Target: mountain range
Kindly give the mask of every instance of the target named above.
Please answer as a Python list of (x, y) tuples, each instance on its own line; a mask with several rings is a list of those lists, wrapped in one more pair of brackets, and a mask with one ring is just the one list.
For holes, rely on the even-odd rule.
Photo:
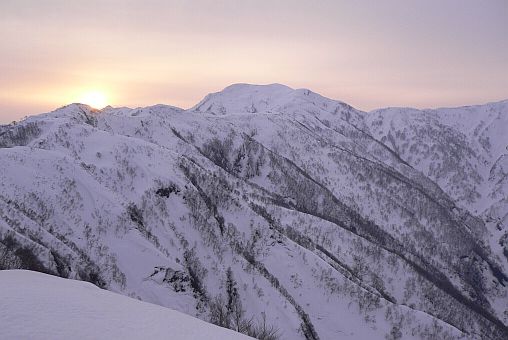
[(209, 95), (189, 110), (163, 105), (132, 109), (108, 107), (98, 110), (82, 104), (73, 104), (0, 127), (0, 269), (27, 269), (90, 282), (105, 289), (192, 315), (208, 322), (264, 339), (508, 339), (508, 100), (484, 105), (434, 109), (388, 108), (365, 112), (305, 89), (293, 89), (280, 84), (264, 85), (236, 84)]

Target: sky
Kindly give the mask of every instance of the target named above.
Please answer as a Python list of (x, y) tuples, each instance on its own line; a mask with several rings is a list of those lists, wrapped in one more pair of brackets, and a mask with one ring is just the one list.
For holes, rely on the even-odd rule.
[(216, 92), (233, 83), (281, 83), (296, 88), (308, 88), (327, 97), (344, 101), (359, 109), (366, 110), (388, 106), (433, 107), (479, 104), (508, 98), (508, 1), (504, 0), (329, 0), (271, 0), (179, 0), (109, 0), (63, 1), (52, 0), (0, 0), (0, 123), (18, 120), (27, 115), (49, 111), (72, 102), (85, 102), (103, 105), (139, 107), (160, 103), (189, 108), (210, 92)]

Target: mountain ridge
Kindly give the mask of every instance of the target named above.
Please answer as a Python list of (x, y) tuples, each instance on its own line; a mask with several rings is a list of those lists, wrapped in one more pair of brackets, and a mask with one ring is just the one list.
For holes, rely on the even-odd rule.
[[(216, 95), (223, 95), (227, 94), (234, 95), (237, 100), (243, 98), (234, 92), (246, 92), (249, 94), (255, 93), (260, 91), (265, 92), (277, 89), (279, 93), (288, 94), (314, 94), (326, 100), (347, 105), (355, 109), (366, 114), (374, 113), (378, 111), (395, 110), (404, 110), (427, 111), (437, 110), (460, 109), (465, 109), (486, 106), (508, 104), (508, 99), (504, 99), (478, 104), (474, 104), (459, 106), (443, 106), (432, 108), (416, 108), (408, 106), (387, 106), (365, 111), (356, 108), (338, 99), (334, 99), (323, 96), (306, 88), (301, 88), (295, 89), (283, 84), (277, 83), (273, 83), (264, 85), (245, 83), (236, 83), (228, 86), (220, 91), (210, 93), (207, 95), (196, 104), (187, 109), (182, 108), (162, 103), (149, 106), (132, 108), (128, 107), (114, 107), (110, 105), (104, 108), (93, 108), (86, 104), (77, 102), (65, 105), (50, 112), (54, 112), (70, 106), (75, 105), (82, 107), (87, 107), (91, 111), (104, 112), (122, 110), (136, 110), (157, 107), (165, 107), (177, 110), (190, 112), (194, 111), (203, 112), (199, 107), (205, 105), (207, 99)], [(30, 115), (25, 118), (32, 117), (38, 115)], [(248, 104), (249, 98), (247, 98), (247, 102), (243, 104)]]

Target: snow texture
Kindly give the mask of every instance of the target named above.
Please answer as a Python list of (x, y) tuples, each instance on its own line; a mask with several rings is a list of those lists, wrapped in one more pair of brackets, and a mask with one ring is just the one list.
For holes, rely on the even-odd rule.
[(0, 271), (0, 338), (5, 339), (159, 339), (219, 340), (226, 339), (252, 339), (244, 335), (202, 321), (175, 311), (103, 290), (89, 283), (65, 279), (31, 271), (17, 270)]

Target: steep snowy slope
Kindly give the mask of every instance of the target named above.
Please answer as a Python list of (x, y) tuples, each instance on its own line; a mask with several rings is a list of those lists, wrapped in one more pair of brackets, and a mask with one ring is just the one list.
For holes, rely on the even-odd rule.
[(446, 108), (431, 110), (421, 110), (398, 108), (381, 109), (366, 114), (366, 121), (375, 137), (386, 143), (399, 154), (402, 158), (434, 180), (455, 199), (465, 206), (481, 212), (488, 208), (495, 199), (491, 194), (496, 189), (496, 182), (491, 176), (495, 164), (508, 153), (508, 136), (506, 132), (508, 125), (508, 100), (502, 102), (456, 108)]
[(458, 204), (479, 216), (485, 221), (489, 232), (492, 236), (491, 240), (492, 248), (508, 272), (508, 133), (508, 100), (482, 105), (430, 110), (420, 110), (396, 108), (381, 109), (366, 114), (366, 121), (374, 136), (391, 147), (406, 161), (440, 185)]
[(178, 312), (102, 290), (88, 283), (63, 279), (35, 272), (18, 270), (0, 271), (0, 300), (2, 304), (0, 311), (0, 338), (5, 339), (126, 339), (187, 339), (191, 340), (202, 339), (251, 339), (244, 335), (212, 325)]
[[(162, 105), (138, 109), (110, 108), (98, 111), (77, 103), (3, 128), (0, 140), (0, 268), (28, 268), (92, 282), (113, 291), (171, 308), (249, 334), (264, 324), (284, 339), (385, 339), (452, 339), (459, 338), (504, 339), (508, 334), (507, 270), (497, 242), (493, 244), (488, 223), (474, 211), (472, 203), (434, 176), (408, 156), (407, 152), (382, 136), (388, 129), (383, 122), (374, 124), (374, 116), (307, 90), (294, 90), (282, 85), (257, 86), (240, 84), (208, 96), (189, 111)], [(506, 167), (499, 160), (496, 173), (502, 184)], [(491, 206), (501, 212), (506, 206), (500, 198)], [(465, 174), (463, 187), (468, 187), (475, 174)], [(473, 156), (466, 166), (475, 170), (477, 159)], [(499, 186), (498, 197), (506, 197), (506, 186)], [(418, 116), (401, 123), (413, 127)], [(461, 139), (458, 125), (450, 137)], [(421, 126), (438, 124), (430, 119)]]

